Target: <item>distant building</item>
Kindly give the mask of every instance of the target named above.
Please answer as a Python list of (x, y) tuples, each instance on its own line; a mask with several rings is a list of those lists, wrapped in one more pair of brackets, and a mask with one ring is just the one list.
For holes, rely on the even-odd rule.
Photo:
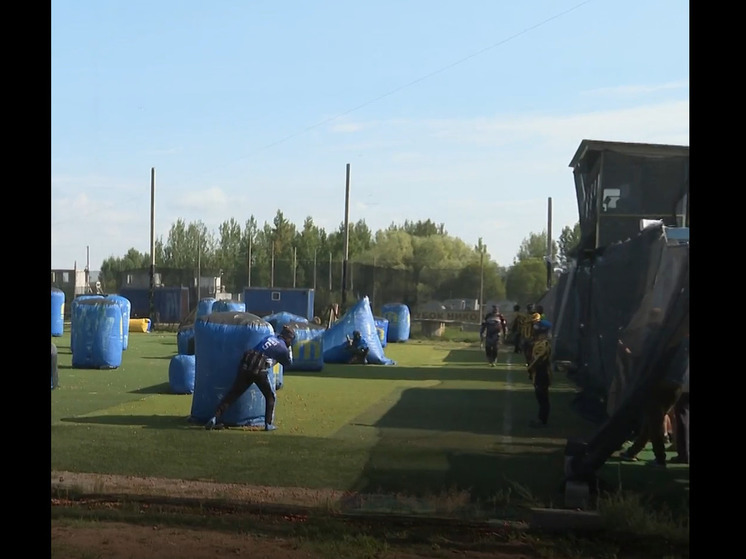
[(479, 303), (478, 299), (468, 298), (464, 298), (462, 299), (450, 299), (443, 301), (443, 305), (446, 309), (451, 310), (479, 310)]
[(79, 295), (90, 294), (103, 294), (100, 283), (98, 280), (99, 271), (92, 272), (87, 269), (74, 269), (63, 269), (51, 270), (51, 286), (59, 289), (65, 293), (65, 316), (69, 318), (70, 310), (70, 302)]

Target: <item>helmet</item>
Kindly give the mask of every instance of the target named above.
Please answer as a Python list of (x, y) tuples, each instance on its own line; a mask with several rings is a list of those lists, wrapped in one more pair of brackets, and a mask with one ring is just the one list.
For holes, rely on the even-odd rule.
[(286, 325), (284, 325), (279, 333), (279, 337), (281, 337), (290, 343), (294, 340), (296, 336), (294, 331)]
[(535, 313), (531, 315), (531, 321), (535, 323), (537, 323), (542, 320), (541, 316), (539, 313)]

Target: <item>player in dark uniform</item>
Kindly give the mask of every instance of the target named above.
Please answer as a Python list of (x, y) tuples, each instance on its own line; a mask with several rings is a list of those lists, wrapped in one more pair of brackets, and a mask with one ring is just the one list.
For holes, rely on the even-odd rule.
[(516, 304), (513, 308), (514, 314), (512, 322), (509, 329), (509, 341), (514, 345), (514, 353), (521, 353), (523, 344), (522, 343), (523, 331), (525, 322), (529, 320), (529, 316), (525, 312), (521, 312), (520, 305)]
[(353, 364), (368, 364), (367, 357), (369, 352), (369, 348), (362, 336), (360, 331), (356, 330), (353, 333), (352, 337), (346, 335), (345, 348), (349, 356), (348, 363)]
[(292, 342), (295, 337), (295, 331), (284, 325), (280, 333), (267, 335), (257, 344), (252, 348), (244, 352), (240, 360), (235, 380), (232, 386), (219, 403), (214, 416), (206, 423), (205, 428), (209, 430), (215, 428), (225, 410), (241, 396), (255, 382), (265, 399), (265, 431), (271, 431), (276, 429), (273, 420), (275, 397), (269, 376), (269, 371), (277, 361), (286, 367), (292, 365)]
[(500, 334), (506, 335), (507, 326), (505, 317), (501, 314), (497, 306), (493, 305), (491, 311), (485, 316), (480, 328), (480, 342), (483, 344), (487, 360), (490, 366), (494, 367), (497, 360), (498, 350), (498, 346)]
[(533, 381), (535, 395), (538, 405), (538, 421), (532, 421), (529, 426), (536, 427), (546, 427), (550, 411), (549, 390), (552, 376), (551, 369), (551, 349), (549, 337), (549, 332), (552, 324), (546, 320), (541, 320), (533, 324), (534, 335), (532, 346), (532, 355), (528, 370), (529, 379)]

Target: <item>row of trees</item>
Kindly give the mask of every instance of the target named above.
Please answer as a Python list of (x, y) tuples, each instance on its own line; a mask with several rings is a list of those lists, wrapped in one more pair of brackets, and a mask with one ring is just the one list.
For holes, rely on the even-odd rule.
[[(428, 220), (390, 226), (373, 233), (363, 220), (349, 224), (347, 288), (354, 290), (355, 281), (369, 289), (377, 288), (360, 281), (362, 275), (386, 271), (403, 273), (411, 285), (408, 303), (447, 298), (481, 298), (485, 300), (511, 300), (524, 303), (538, 300), (547, 289), (547, 235), (545, 231), (530, 234), (522, 243), (511, 265), (503, 266), (493, 260), (481, 238), (476, 246), (470, 246), (460, 239), (449, 235), (443, 225)], [(315, 225), (311, 217), (307, 217), (300, 230), (278, 210), (272, 223), (265, 223), (261, 228), (253, 214), (242, 227), (234, 218), (222, 223), (215, 235), (200, 221), (189, 223), (179, 220), (171, 226), (167, 240), (159, 239), (155, 242), (156, 269), (179, 269), (189, 271), (189, 277), (220, 275), (226, 291), (240, 294), (246, 286), (315, 288), (323, 302), (339, 300), (344, 264), (345, 227), (342, 222), (337, 230), (330, 233)], [(131, 248), (122, 258), (110, 257), (102, 263), (99, 279), (107, 292), (116, 292), (123, 274), (138, 270), (148, 270), (151, 262), (150, 255)], [(573, 228), (565, 227), (553, 245), (553, 268), (566, 266), (569, 255), (579, 240), (579, 223)], [(379, 291), (393, 282), (385, 279)]]

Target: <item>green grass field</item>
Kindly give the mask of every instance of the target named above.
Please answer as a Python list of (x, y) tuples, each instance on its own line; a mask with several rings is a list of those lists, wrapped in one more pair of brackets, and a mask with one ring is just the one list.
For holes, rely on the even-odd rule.
[[(208, 431), (188, 421), (193, 396), (172, 394), (168, 379), (169, 360), (177, 353), (175, 332), (130, 333), (119, 369), (73, 369), (68, 324), (62, 337), (51, 337), (59, 353), (59, 386), (51, 391), (51, 471), (102, 473), (289, 487), (327, 488), (374, 494), (396, 494), (423, 498), (465, 493), (472, 505), (490, 514), (506, 512), (508, 505), (563, 506), (564, 448), (568, 438), (588, 438), (597, 428), (569, 409), (576, 387), (557, 377), (550, 393), (552, 408), (549, 428), (537, 430), (527, 426), (536, 414), (537, 405), (520, 356), (501, 348), (498, 368), (489, 367), (477, 342), (415, 340), (387, 345), (384, 351), (397, 365), (325, 365), (321, 372), (284, 372), (284, 386), (278, 391), (275, 421), (280, 429), (270, 433), (241, 428)], [(598, 474), (607, 486), (639, 495), (644, 501), (673, 507), (688, 501), (689, 469), (684, 465), (660, 471), (646, 468), (643, 463), (623, 463), (611, 458)]]

